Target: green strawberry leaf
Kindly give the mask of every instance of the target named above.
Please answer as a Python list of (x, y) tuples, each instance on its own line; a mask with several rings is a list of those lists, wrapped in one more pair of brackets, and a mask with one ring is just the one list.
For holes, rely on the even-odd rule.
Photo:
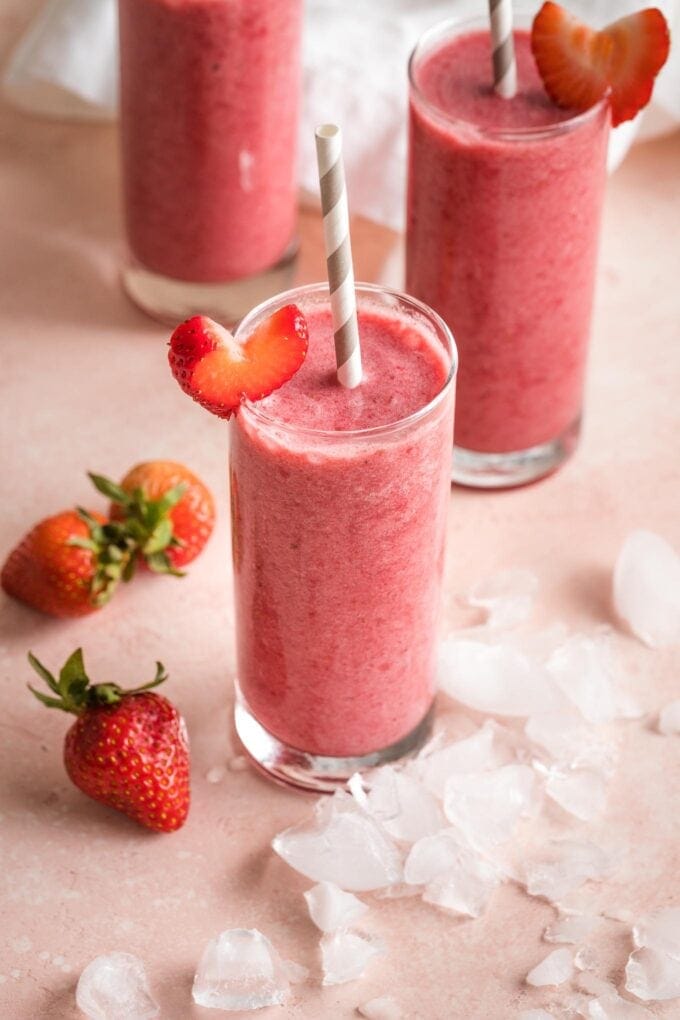
[(33, 654), (30, 650), (28, 653), (28, 658), (29, 662), (33, 668), (56, 694), (60, 693), (59, 685), (53, 674), (48, 671)]
[(130, 499), (129, 494), (121, 487), (109, 479), (103, 476), (94, 473), (88, 472), (88, 476), (97, 490), (103, 495), (114, 502), (124, 507), (128, 506)]

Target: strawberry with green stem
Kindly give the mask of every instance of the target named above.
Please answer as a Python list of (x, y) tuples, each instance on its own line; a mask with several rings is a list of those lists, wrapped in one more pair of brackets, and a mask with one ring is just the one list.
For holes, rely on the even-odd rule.
[(136, 547), (125, 528), (118, 523), (108, 521), (100, 514), (79, 509), (64, 511), (39, 521), (9, 554), (2, 568), (0, 582), (6, 593), (42, 612), (58, 617), (76, 617), (91, 613), (108, 602), (119, 582), (128, 580), (134, 569)]
[(187, 819), (190, 800), (190, 765), (188, 739), (184, 721), (169, 700), (151, 691), (167, 679), (164, 667), (158, 661), (154, 680), (130, 690), (123, 689), (116, 683), (92, 684), (85, 670), (81, 648), (77, 649), (64, 664), (57, 679), (29, 652), (29, 663), (49, 687), (49, 695), (28, 686), (43, 705), (77, 715), (77, 719), (66, 734), (64, 745), (64, 765), (73, 783), (88, 796), (127, 815), (144, 826), (157, 831), (169, 832), (180, 828)]
[(111, 500), (110, 520), (95, 512), (82, 509), (68, 510), (40, 521), (9, 554), (0, 574), (1, 586), (9, 595), (44, 613), (58, 617), (84, 616), (100, 608), (109, 601), (119, 583), (129, 581), (134, 574), (137, 563), (142, 562), (155, 572), (182, 576), (181, 568), (193, 560), (204, 547), (214, 527), (215, 509), (212, 495), (202, 481), (184, 465), (169, 461), (153, 461), (137, 465), (117, 484), (100, 475), (90, 474), (95, 487)]

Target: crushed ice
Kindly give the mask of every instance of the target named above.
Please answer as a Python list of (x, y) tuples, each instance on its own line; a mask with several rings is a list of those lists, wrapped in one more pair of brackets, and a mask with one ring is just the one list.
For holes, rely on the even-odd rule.
[(680, 557), (665, 539), (647, 530), (637, 530), (628, 535), (619, 554), (614, 571), (613, 588), (614, 607), (618, 615), (638, 638), (653, 648), (669, 646), (680, 643)]
[(514, 627), (526, 621), (531, 615), (539, 585), (536, 575), (525, 569), (510, 569), (498, 573), (476, 584), (470, 591), (467, 598), (470, 605), (483, 609), (487, 612), (486, 625), (491, 628), (500, 629)]
[(259, 930), (233, 929), (223, 932), (206, 945), (196, 972), (192, 990), (193, 1001), (198, 1005), (219, 1010), (251, 1010), (284, 1003), (289, 993), (290, 981), (303, 977), (296, 964), (292, 969), (283, 961), (267, 938)]
[(357, 805), (351, 796), (339, 790), (331, 797), (317, 802), (312, 820), (289, 828), (275, 837), (272, 843), (274, 851), (292, 867), (313, 881), (330, 881), (342, 889), (353, 891), (367, 891), (397, 884), (402, 877), (402, 859), (400, 853), (383, 827)]
[(385, 948), (382, 940), (357, 931), (342, 930), (325, 934), (320, 943), (323, 971), (323, 986), (345, 983), (360, 978), (372, 958), (385, 952)]
[(393, 998), (389, 996), (380, 996), (365, 1003), (357, 1008), (358, 1014), (368, 1020), (401, 1020), (402, 1016), (401, 1009)]
[(115, 952), (107, 955), (98, 956), (87, 965), (80, 975), (76, 991), (76, 1002), (80, 1010), (91, 1020), (152, 1020), (160, 1015), (159, 1007), (151, 995), (143, 962), (135, 956), (122, 952)]
[(320, 930), (327, 933), (342, 927), (348, 927), (368, 911), (368, 907), (363, 902), (353, 895), (342, 890), (332, 883), (328, 882), (321, 882), (304, 893), (311, 919)]
[(558, 985), (563, 983), (571, 978), (574, 970), (573, 954), (569, 949), (561, 948), (553, 951), (528, 973), (526, 977), (526, 983), (533, 986)]

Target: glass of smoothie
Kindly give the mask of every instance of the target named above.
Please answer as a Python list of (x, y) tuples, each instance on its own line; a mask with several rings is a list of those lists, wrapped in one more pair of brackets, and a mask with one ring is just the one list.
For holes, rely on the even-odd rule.
[(557, 108), (546, 94), (530, 51), (529, 16), (518, 16), (514, 36), (519, 86), (514, 99), (504, 99), (493, 91), (488, 17), (440, 23), (423, 35), (410, 59), (410, 128), (407, 214), (406, 290), (435, 309), (453, 330), (460, 355), (453, 464), (453, 481), (477, 487), (496, 488), (526, 483), (555, 470), (570, 454), (578, 442), (605, 176), (610, 113), (605, 99), (584, 113)]
[(198, 311), (225, 322), (234, 322), (256, 303), (291, 284), (295, 252), (297, 199), (295, 175), (300, 101), (302, 0), (119, 0), (121, 133), (125, 224), (130, 258), (123, 271), (123, 285), (134, 302), (159, 320), (175, 322)]
[(414, 753), (429, 736), (434, 698), (436, 648), (450, 482), (450, 462), (457, 356), (450, 331), (439, 316), (416, 299), (376, 286), (358, 283), (356, 289), (363, 367), (363, 381), (353, 390), (337, 383), (328, 285), (320, 284), (293, 289), (259, 306), (240, 323), (235, 338), (242, 341), (280, 307), (293, 303), (303, 312), (309, 327), (309, 349), (302, 367), (288, 383), (258, 403), (243, 403), (231, 425), (230, 471), (237, 644), (236, 730), (253, 761), (276, 779), (303, 788), (328, 791), (357, 771)]

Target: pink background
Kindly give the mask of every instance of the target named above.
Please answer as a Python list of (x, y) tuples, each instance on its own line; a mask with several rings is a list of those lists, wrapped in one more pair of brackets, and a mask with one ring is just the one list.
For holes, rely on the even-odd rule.
[[(300, 893), (311, 884), (288, 869), (268, 848), (273, 834), (309, 813), (311, 800), (273, 787), (249, 771), (230, 773), (218, 784), (207, 783), (206, 772), (236, 754), (230, 723), (233, 664), (231, 579), (229, 573), (225, 426), (188, 402), (171, 379), (165, 361), (167, 332), (131, 307), (117, 285), (121, 255), (115, 130), (42, 122), (1, 109), (0, 222), (3, 226), (0, 388), (4, 510), (0, 520), (0, 552), (4, 555), (32, 521), (77, 502), (97, 508), (84, 473), (89, 468), (117, 477), (138, 460), (163, 456), (188, 462), (214, 489), (222, 513), (212, 542), (184, 580), (142, 578), (99, 614), (77, 622), (56, 622), (0, 597), (1, 865), (0, 1017), (16, 1020), (76, 1017), (74, 990), (77, 974), (98, 953), (120, 948), (142, 956), (165, 1020), (215, 1015), (190, 1005), (191, 978), (205, 941), (227, 927), (259, 927), (284, 954), (313, 969), (288, 1006), (263, 1015), (318, 1018), (352, 1016), (356, 1005), (382, 993), (394, 995), (408, 1019), (503, 1020), (518, 1009), (550, 1003), (551, 992), (523, 987), (523, 976), (550, 950), (539, 938), (555, 911), (511, 886), (501, 887), (484, 919), (460, 923), (415, 900), (377, 901), (364, 927), (383, 936), (390, 950), (359, 982), (321, 991), (318, 981), (317, 938)], [(453, 620), (456, 593), (505, 565), (530, 567), (542, 580), (541, 619), (561, 618), (583, 627), (610, 620), (610, 570), (625, 534), (635, 526), (649, 527), (679, 545), (678, 496), (680, 249), (680, 135), (637, 148), (609, 183), (583, 443), (577, 456), (560, 473), (537, 486), (495, 495), (451, 492), (448, 607)], [(186, 717), (193, 746), (193, 808), (186, 828), (173, 836), (155, 836), (86, 799), (68, 784), (61, 765), (61, 741), (69, 720), (41, 708), (26, 691), (28, 648), (54, 668), (80, 643), (94, 678), (129, 682), (146, 680), (159, 657), (171, 673), (167, 691)], [(624, 848), (623, 865), (613, 880), (591, 891), (592, 906), (645, 911), (680, 899), (679, 739), (659, 737), (645, 720), (620, 727), (621, 757), (605, 817), (596, 824), (567, 827)], [(630, 689), (650, 714), (680, 693), (677, 655), (649, 651), (631, 638), (621, 639), (632, 678)], [(395, 237), (360, 220), (353, 229), (358, 278), (375, 279)], [(610, 926), (599, 939), (603, 974), (618, 982), (631, 945), (622, 927)], [(319, 217), (305, 211), (300, 279), (318, 278), (323, 270)], [(28, 13), (14, 0), (0, 16), (3, 46), (15, 37)], [(678, 1001), (651, 1009), (658, 1017), (678, 1017)]]

